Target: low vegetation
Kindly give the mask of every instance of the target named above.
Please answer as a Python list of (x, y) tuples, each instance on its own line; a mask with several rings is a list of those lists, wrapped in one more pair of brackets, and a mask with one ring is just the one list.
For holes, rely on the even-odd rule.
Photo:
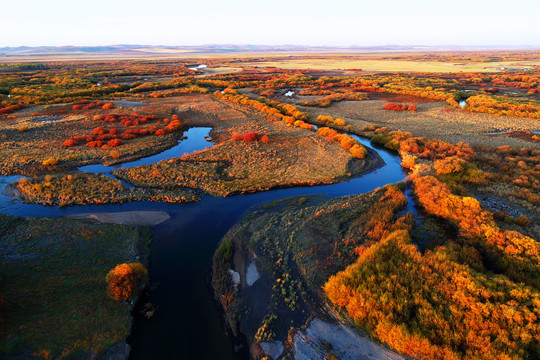
[(21, 179), (14, 186), (20, 193), (23, 200), (30, 203), (36, 203), (48, 205), (58, 205), (62, 206), (117, 203), (136, 201), (158, 201), (175, 203), (180, 202), (196, 201), (200, 198), (194, 193), (188, 190), (178, 189), (173, 190), (161, 189), (146, 189), (127, 187), (119, 181), (105, 175), (88, 173), (74, 173), (65, 175), (48, 175), (31, 179)]
[(0, 271), (2, 283), (2, 293), (5, 306), (0, 310), (3, 321), (0, 327), (0, 358), (86, 358), (98, 355), (113, 345), (125, 341), (131, 324), (131, 306), (125, 303), (118, 303), (108, 297), (105, 278), (110, 269), (118, 264), (134, 262), (139, 254), (145, 262), (146, 254), (138, 253), (134, 249), (145, 249), (151, 235), (146, 231), (127, 226), (111, 225), (64, 219), (34, 218), (21, 218), (0, 214)]

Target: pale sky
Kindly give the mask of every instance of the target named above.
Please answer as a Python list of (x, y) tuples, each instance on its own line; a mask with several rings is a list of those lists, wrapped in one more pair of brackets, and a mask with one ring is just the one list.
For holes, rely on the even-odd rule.
[(270, 1), (258, 0), (176, 0), (96, 0), (90, 1), (68, 0), (2, 0), (0, 27), (0, 46), (79, 45), (141, 44), (150, 45), (254, 44), (278, 45), (282, 44), (343, 46), (356, 45), (365, 46), (394, 44), (401, 45), (540, 45), (540, 0), (369, 0), (346, 1), (340, 0), (276, 0)]

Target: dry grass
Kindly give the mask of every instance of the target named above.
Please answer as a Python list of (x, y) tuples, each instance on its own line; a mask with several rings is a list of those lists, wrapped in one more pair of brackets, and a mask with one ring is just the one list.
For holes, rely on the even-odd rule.
[[(287, 126), (283, 121), (272, 121), (251, 109), (237, 104), (212, 100), (208, 96), (196, 102), (178, 108), (180, 117), (189, 124), (208, 125), (213, 127), (212, 135), (217, 145), (197, 153), (177, 159), (140, 167), (114, 171), (114, 175), (138, 186), (167, 188), (178, 187), (197, 188), (215, 196), (225, 196), (238, 193), (260, 191), (283, 186), (311, 185), (336, 182), (353, 174), (363, 171), (372, 165), (370, 159), (363, 160), (353, 159), (349, 152), (336, 143), (330, 143), (312, 131)], [(269, 143), (237, 141), (230, 139), (233, 133), (244, 134), (249, 132), (255, 132), (269, 137)]]
[(494, 68), (505, 67), (520, 67), (539, 64), (539, 61), (523, 61), (501, 62), (479, 63), (456, 63), (429, 61), (411, 61), (389, 60), (366, 60), (324, 59), (303, 59), (282, 60), (252, 63), (246, 63), (243, 65), (258, 66), (260, 67), (269, 66), (286, 69), (307, 69), (318, 70), (361, 69), (365, 71), (406, 72), (433, 72), (444, 73), (467, 72), (500, 72)]
[(352, 101), (345, 101), (332, 104), (329, 108), (320, 109), (298, 106), (300, 110), (309, 113), (312, 119), (316, 118), (319, 114), (342, 118), (351, 126), (351, 130), (356, 132), (360, 131), (366, 126), (375, 124), (387, 127), (392, 130), (401, 130), (410, 132), (415, 136), (423, 136), (455, 143), (463, 141), (476, 145), (485, 145), (498, 146), (509, 145), (520, 148), (525, 147), (540, 148), (540, 144), (506, 136), (490, 136), (486, 134), (494, 131), (511, 129), (516, 130), (538, 130), (538, 120), (534, 119), (504, 116), (498, 116), (480, 113), (472, 113), (452, 108), (443, 102), (436, 102), (416, 103), (418, 111), (414, 113), (408, 112), (397, 112), (384, 110), (383, 105), (388, 101), (378, 100), (356, 102)]

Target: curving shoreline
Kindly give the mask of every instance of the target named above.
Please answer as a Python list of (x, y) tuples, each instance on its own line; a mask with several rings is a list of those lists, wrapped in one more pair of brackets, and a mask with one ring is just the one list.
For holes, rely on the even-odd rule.
[(75, 214), (66, 216), (67, 218), (93, 220), (102, 223), (137, 226), (154, 226), (162, 223), (170, 219), (171, 217), (167, 212), (159, 211), (127, 211), (125, 212), (95, 213), (87, 213)]

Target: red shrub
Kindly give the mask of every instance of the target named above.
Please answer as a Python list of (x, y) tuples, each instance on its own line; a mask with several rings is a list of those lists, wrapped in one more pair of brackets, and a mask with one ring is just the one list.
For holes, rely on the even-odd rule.
[(122, 134), (122, 139), (124, 140), (128, 140), (136, 138), (136, 135), (131, 133), (126, 133)]
[(66, 147), (72, 147), (77, 145), (78, 143), (78, 139), (76, 138), (72, 138), (68, 139), (63, 142), (63, 146)]
[(260, 142), (267, 143), (269, 142), (269, 139), (267, 135), (263, 135), (265, 136), (262, 136), (260, 140), (262, 141)]
[(249, 132), (245, 134), (244, 133), (243, 140), (249, 142), (253, 141), (257, 141), (259, 137), (258, 133), (254, 132)]
[(101, 141), (91, 141), (86, 144), (89, 147), (99, 147), (103, 146), (103, 142)]
[(116, 138), (114, 139), (113, 139), (109, 141), (108, 141), (107, 145), (110, 147), (115, 147), (121, 145), (122, 145), (122, 141), (120, 139)]
[(232, 140), (239, 141), (243, 140), (243, 136), (241, 134), (233, 133), (232, 136)]
[(388, 103), (383, 106), (383, 107), (385, 110), (398, 111), (405, 111), (407, 110), (407, 106), (403, 104), (399, 103)]
[(109, 130), (105, 128), (97, 127), (92, 130), (92, 134), (97, 135), (103, 135), (108, 133), (109, 131)]
[(167, 134), (166, 133), (164, 129), (160, 129), (156, 131), (155, 134), (155, 135), (159, 136), (163, 136)]
[(114, 107), (115, 106), (111, 103), (106, 103), (101, 107), (105, 110), (113, 109)]

